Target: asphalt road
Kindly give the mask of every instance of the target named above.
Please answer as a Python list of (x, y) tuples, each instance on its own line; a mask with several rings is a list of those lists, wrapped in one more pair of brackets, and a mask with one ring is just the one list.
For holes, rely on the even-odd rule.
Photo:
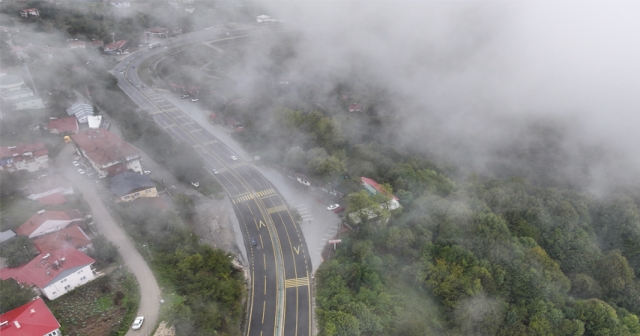
[(100, 233), (105, 235), (108, 240), (116, 245), (125, 264), (134, 275), (139, 285), (141, 296), (140, 304), (137, 315), (146, 317), (141, 330), (129, 330), (125, 336), (150, 335), (158, 321), (159, 303), (161, 292), (158, 284), (149, 266), (136, 249), (134, 243), (120, 226), (116, 223), (98, 195), (94, 181), (78, 173), (71, 163), (75, 151), (73, 145), (68, 144), (55, 159), (61, 168), (60, 172), (65, 176), (67, 180), (72, 181), (74, 188), (81, 193), (85, 201), (89, 204), (96, 227)]
[[(246, 334), (259, 336), (278, 335), (311, 335), (312, 321), (310, 274), (312, 268), (306, 244), (299, 227), (292, 217), (284, 200), (273, 185), (248, 163), (244, 161), (227, 146), (191, 119), (188, 112), (184, 113), (173, 104), (140, 81), (135, 69), (147, 58), (160, 57), (166, 43), (160, 48), (138, 51), (125, 58), (114, 71), (121, 89), (152, 116), (155, 121), (178, 141), (190, 144), (201, 154), (209, 171), (216, 169), (220, 174), (213, 175), (224, 188), (230, 198), (239, 221), (244, 227), (243, 234), (251, 268), (251, 278), (250, 299)], [(230, 36), (218, 30), (211, 30), (203, 32), (196, 32), (171, 41), (171, 46), (176, 47), (206, 41), (214, 43), (227, 43), (242, 32), (234, 32)], [(252, 237), (257, 241), (254, 247), (250, 242)], [(232, 159), (234, 155), (239, 159)]]

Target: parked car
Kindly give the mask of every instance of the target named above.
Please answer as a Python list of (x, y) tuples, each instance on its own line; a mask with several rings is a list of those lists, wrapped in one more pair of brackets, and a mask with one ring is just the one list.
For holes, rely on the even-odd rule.
[(340, 207), (340, 205), (338, 204), (334, 204), (329, 206), (328, 205), (327, 210), (332, 211)]
[(72, 164), (77, 167), (78, 165), (79, 167), (79, 162), (75, 161), (73, 161)]
[(137, 317), (136, 317), (132, 325), (132, 329), (135, 330), (139, 330), (141, 327), (144, 321), (144, 316), (139, 316)]
[(231, 158), (233, 161), (237, 161), (239, 159), (235, 156), (231, 156)]
[(145, 170), (147, 171), (143, 171), (144, 175), (148, 175), (151, 174), (151, 171)]
[(195, 187), (199, 187), (199, 182), (191, 182), (191, 184)]
[(78, 169), (78, 173), (82, 175), (86, 173), (84, 171), (80, 169), (79, 171)]
[(185, 94), (181, 96), (181, 100), (182, 99), (190, 98), (188, 97), (190, 96)]
[(346, 210), (347, 209), (341, 206), (333, 210), (334, 213), (340, 213)]
[(191, 98), (191, 102), (196, 102), (200, 99), (196, 98), (193, 98), (192, 100)]
[(214, 174), (218, 174), (218, 171), (216, 169), (212, 169), (212, 171)]

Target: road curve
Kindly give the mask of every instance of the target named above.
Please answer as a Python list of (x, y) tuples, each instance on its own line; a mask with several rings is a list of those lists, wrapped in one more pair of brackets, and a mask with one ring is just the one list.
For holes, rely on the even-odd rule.
[[(150, 114), (157, 123), (177, 141), (190, 144), (201, 154), (209, 171), (217, 169), (219, 174), (213, 175), (223, 187), (232, 201), (236, 215), (244, 227), (243, 233), (251, 265), (251, 282), (247, 329), (245, 334), (258, 336), (277, 335), (311, 336), (312, 321), (310, 272), (312, 268), (305, 241), (300, 229), (290, 214), (288, 206), (275, 187), (247, 162), (232, 158), (235, 154), (231, 149), (197, 124), (190, 117), (166, 99), (142, 83), (137, 74), (137, 68), (145, 59), (162, 56), (163, 48), (135, 52), (121, 62), (114, 73), (121, 89), (142, 108)], [(231, 36), (213, 30), (193, 33), (171, 41), (169, 47), (174, 48), (204, 41), (211, 43), (226, 43), (251, 38), (245, 33), (234, 32)], [(256, 240), (256, 245), (250, 243), (252, 238)]]

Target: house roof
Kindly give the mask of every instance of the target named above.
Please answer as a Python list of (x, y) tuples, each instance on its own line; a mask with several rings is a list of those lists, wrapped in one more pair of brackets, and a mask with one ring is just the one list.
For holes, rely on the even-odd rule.
[(39, 203), (45, 205), (56, 205), (63, 204), (66, 202), (66, 198), (65, 198), (63, 193), (62, 192), (58, 192), (53, 194), (42, 197), (38, 199)]
[(8, 230), (0, 233), (0, 243), (1, 243), (10, 239), (16, 236), (16, 235), (12, 230)]
[(121, 40), (105, 45), (104, 48), (106, 50), (114, 50), (122, 48), (128, 41), (126, 40)]
[(92, 46), (96, 47), (100, 46), (104, 46), (104, 42), (101, 40), (94, 40), (91, 42)]
[[(361, 177), (362, 182), (372, 187), (378, 192), (382, 194), (384, 194), (384, 192), (380, 185), (375, 181), (375, 180), (364, 177)], [(398, 201), (398, 198), (392, 195), (392, 198), (397, 201)]]
[(156, 186), (147, 175), (143, 175), (138, 173), (132, 172), (125, 172), (120, 174), (116, 175), (110, 179), (110, 187), (111, 191), (119, 197), (121, 197), (137, 190), (152, 188), (156, 187)]
[(127, 156), (138, 155), (139, 152), (136, 148), (105, 129), (95, 129), (78, 133), (71, 136), (74, 142), (84, 151), (86, 156), (95, 163), (101, 165), (106, 164), (111, 162), (124, 161)]
[(73, 117), (65, 117), (67, 118), (62, 118), (50, 120), (48, 124), (48, 130), (56, 130), (61, 133), (66, 132), (74, 132), (74, 133), (78, 131), (78, 126), (77, 119)]
[(34, 240), (33, 242), (36, 248), (42, 253), (48, 253), (55, 250), (61, 249), (66, 247), (81, 248), (91, 244), (91, 240), (83, 230), (76, 224), (72, 224), (64, 229), (47, 235)]
[(81, 118), (85, 116), (92, 115), (93, 115), (93, 106), (89, 104), (83, 103), (79, 103), (79, 102), (74, 104), (70, 107), (66, 109), (67, 112), (69, 116), (75, 115), (77, 119), (78, 118)]
[(0, 322), (8, 322), (8, 325), (1, 327), (0, 332), (2, 336), (45, 335), (60, 328), (60, 324), (44, 302), (42, 298), (38, 298), (26, 304), (0, 315)]
[(354, 103), (350, 105), (348, 109), (351, 112), (356, 111), (360, 111), (362, 108), (361, 104), (355, 103)]
[(34, 158), (35, 157), (41, 156), (49, 154), (43, 142), (38, 142), (40, 143), (28, 144), (20, 143), (15, 146), (5, 147), (0, 147), (0, 157), (4, 158), (13, 157), (19, 162), (22, 158), (20, 157), (29, 152), (33, 153)]
[(35, 180), (29, 184), (29, 188), (27, 189), (30, 194), (37, 194), (56, 189), (61, 187), (66, 189), (72, 187), (70, 183), (60, 175), (59, 174), (48, 176)]
[(0, 77), (0, 86), (9, 86), (20, 85), (24, 84), (23, 79), (17, 76), (11, 75), (5, 75)]
[(88, 125), (90, 129), (98, 129), (102, 121), (102, 116), (100, 115), (97, 116), (88, 116), (87, 121), (88, 121)]
[(40, 288), (44, 288), (52, 283), (60, 280), (79, 269), (88, 265), (94, 264), (95, 260), (76, 249), (67, 247), (62, 249), (55, 250), (43, 255), (41, 254), (37, 256), (27, 264), (16, 268), (6, 268), (0, 269), (0, 278), (5, 279), (12, 278), (21, 283), (29, 285), (34, 285)]
[(79, 210), (73, 209), (75, 210), (59, 211), (46, 211), (40, 214), (36, 213), (18, 228), (16, 230), (16, 234), (21, 235), (28, 236), (39, 228), (44, 223), (49, 220), (81, 220), (83, 217)]

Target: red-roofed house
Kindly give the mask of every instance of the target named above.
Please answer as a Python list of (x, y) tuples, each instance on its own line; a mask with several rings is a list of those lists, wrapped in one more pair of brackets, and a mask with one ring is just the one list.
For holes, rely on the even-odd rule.
[(155, 27), (146, 31), (145, 34), (152, 36), (165, 37), (165, 39), (168, 35), (169, 31), (167, 28), (158, 27)]
[(15, 234), (27, 236), (30, 238), (38, 237), (43, 235), (63, 229), (73, 222), (83, 220), (83, 216), (79, 211), (74, 209), (75, 210), (59, 211), (39, 211), (30, 218), (18, 228), (16, 229)]
[(130, 170), (142, 174), (142, 169), (139, 152), (136, 148), (105, 129), (95, 129), (78, 133), (71, 136), (76, 146), (78, 153), (87, 158), (93, 167), (100, 176), (113, 176)]
[(39, 10), (36, 8), (28, 8), (30, 9), (25, 9), (21, 10), (21, 16), (24, 17), (35, 16), (39, 16)]
[(36, 248), (42, 253), (48, 253), (55, 250), (72, 247), (77, 249), (84, 253), (93, 248), (91, 240), (84, 231), (76, 224), (72, 224), (64, 229), (38, 238), (33, 241)]
[(351, 112), (360, 112), (362, 111), (362, 107), (361, 104), (356, 103), (353, 103), (348, 107), (348, 111)]
[(56, 134), (73, 134), (78, 133), (79, 129), (78, 122), (75, 117), (65, 117), (67, 118), (50, 119), (47, 128), (51, 133)]
[[(380, 193), (380, 194), (384, 194), (384, 192), (380, 185), (375, 181), (371, 179), (365, 177), (361, 177), (361, 182), (362, 180), (363, 185), (367, 191), (374, 195)], [(398, 201), (399, 200), (396, 196), (392, 195), (391, 194), (391, 199), (388, 203), (389, 210), (394, 210), (400, 207), (400, 205)]]
[(56, 194), (69, 195), (74, 193), (72, 185), (69, 182), (59, 175), (54, 175), (50, 176), (47, 176), (36, 180), (30, 183), (30, 184), (26, 190), (30, 195), (26, 197), (31, 200), (39, 200), (45, 197)]
[(53, 251), (44, 255), (40, 254), (27, 264), (23, 266), (15, 268), (6, 268), (0, 269), (0, 278), (4, 279), (13, 278), (18, 282), (30, 286), (36, 286), (49, 300), (53, 300), (81, 285), (85, 284), (96, 278), (90, 266), (96, 261), (74, 248), (66, 248)]
[(0, 334), (3, 336), (23, 336), (27, 335), (42, 336), (61, 336), (60, 325), (55, 317), (46, 305), (41, 297), (38, 298), (26, 304), (0, 315)]
[(91, 43), (91, 45), (93, 48), (104, 47), (104, 42), (101, 40), (92, 40)]
[(125, 47), (128, 42), (127, 40), (121, 40), (108, 44), (104, 46), (104, 52), (107, 53), (115, 53), (120, 54), (123, 52), (123, 48)]
[(21, 143), (15, 146), (0, 147), (0, 170), (7, 170), (10, 172), (21, 170), (25, 170), (32, 172), (47, 168), (48, 168), (48, 151), (43, 143), (25, 144)]
[(58, 205), (66, 203), (66, 199), (63, 193), (59, 192), (54, 194), (48, 195), (38, 199), (38, 202), (43, 205)]

